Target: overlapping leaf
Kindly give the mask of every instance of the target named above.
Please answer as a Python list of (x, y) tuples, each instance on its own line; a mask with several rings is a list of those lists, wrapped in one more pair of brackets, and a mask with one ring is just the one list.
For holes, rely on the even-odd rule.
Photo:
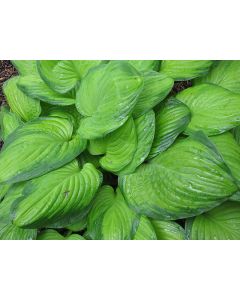
[(19, 74), (24, 76), (27, 75), (33, 75), (38, 74), (37, 67), (37, 61), (33, 60), (13, 60), (11, 61), (18, 71)]
[(158, 240), (184, 240), (185, 238), (185, 232), (183, 228), (177, 223), (173, 221), (168, 221), (152, 220), (151, 223), (154, 229)]
[(147, 217), (143, 216), (140, 218), (139, 225), (133, 239), (136, 240), (157, 240), (156, 232), (155, 231), (153, 226), (151, 222)]
[(159, 65), (159, 61), (153, 60), (128, 60), (129, 63), (133, 66), (139, 71), (142, 72), (154, 70), (158, 71)]
[(9, 111), (6, 107), (2, 107), (0, 113), (0, 137), (4, 142), (8, 136), (17, 128), (21, 125), (23, 124), (23, 123), (19, 117), (13, 113)]
[(38, 235), (37, 240), (84, 240), (84, 238), (80, 235), (76, 234), (72, 234), (68, 236), (65, 237), (59, 233), (55, 230), (51, 229), (49, 229), (44, 231)]

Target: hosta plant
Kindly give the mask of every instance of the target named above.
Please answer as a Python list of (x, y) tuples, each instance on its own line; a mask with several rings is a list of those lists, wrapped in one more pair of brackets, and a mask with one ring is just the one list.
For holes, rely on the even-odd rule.
[(179, 61), (129, 60), (125, 61), (79, 60), (61, 60), (23, 61), (16, 60), (12, 62), (19, 74), (3, 83), (3, 91), (7, 104), (1, 107), (0, 115), (1, 137), (3, 144), (0, 154), (0, 240), (133, 240), (240, 239), (240, 61), (183, 60)]

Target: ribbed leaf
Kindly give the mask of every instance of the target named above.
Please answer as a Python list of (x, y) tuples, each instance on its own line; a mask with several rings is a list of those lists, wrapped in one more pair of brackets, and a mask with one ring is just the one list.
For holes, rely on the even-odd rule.
[(27, 75), (29, 76), (24, 76), (19, 78), (17, 85), (21, 91), (31, 98), (35, 98), (48, 103), (55, 105), (59, 105), (66, 106), (71, 105), (75, 103), (75, 98), (70, 94), (61, 94), (56, 92), (49, 87), (40, 77), (41, 76), (31, 75)]
[(182, 80), (187, 80), (202, 76), (206, 74), (211, 66), (213, 62), (214, 61), (208, 60), (163, 60), (161, 64), (160, 71), (164, 72), (166, 74), (170, 77), (177, 81)]
[(143, 80), (141, 76), (129, 63), (113, 61), (107, 64), (103, 64), (89, 71), (82, 81), (79, 89), (77, 93), (76, 106), (78, 110), (84, 117), (81, 123), (80, 132), (84, 138), (91, 139), (100, 138), (122, 126), (128, 119), (137, 101), (137, 98), (142, 90), (143, 86)]
[(181, 133), (185, 130), (191, 118), (190, 110), (188, 108), (185, 104), (179, 101), (174, 98), (170, 98), (168, 102), (156, 113), (155, 130), (155, 134), (151, 150), (148, 157), (151, 158), (155, 157), (158, 154), (164, 151), (171, 146), (178, 136)]
[(91, 68), (98, 65), (102, 61), (98, 60), (43, 60), (37, 62), (38, 69), (41, 76), (44, 81), (54, 90), (59, 93), (65, 93), (69, 91), (75, 87), (78, 82), (82, 79)]
[(144, 162), (148, 155), (153, 141), (155, 130), (155, 115), (153, 111), (151, 109), (151, 111), (134, 120), (136, 130), (137, 140), (137, 148), (132, 159), (130, 163), (119, 172), (119, 174), (128, 174), (133, 173), (138, 166), (142, 163)]
[(76, 232), (78, 232), (84, 230), (87, 226), (87, 216), (84, 217), (76, 223), (74, 223), (70, 225), (69, 224), (66, 228), (71, 231)]
[(116, 189), (116, 194), (111, 186), (103, 186), (98, 193), (95, 199), (94, 205), (89, 215), (88, 220), (88, 234), (91, 239), (104, 240), (127, 240), (132, 239), (136, 231), (138, 223), (138, 219), (134, 212), (129, 209), (119, 189)]
[(0, 184), (0, 202), (2, 200), (8, 191), (11, 185), (7, 184)]
[(138, 99), (135, 107), (133, 112), (133, 116), (136, 117), (140, 116), (145, 113), (147, 112), (154, 107), (163, 100), (164, 100), (167, 95), (168, 95), (172, 88), (174, 83), (173, 79), (168, 77), (163, 73), (156, 72), (154, 71), (149, 71), (151, 72), (147, 72), (143, 73), (144, 83), (143, 91), (141, 93)]
[(240, 146), (240, 126), (236, 127), (233, 129), (233, 134), (235, 139)]
[(63, 227), (72, 223), (72, 218), (79, 216), (82, 212), (88, 208), (102, 181), (102, 176), (100, 172), (96, 170), (92, 164), (86, 164), (80, 169), (76, 160), (75, 160), (61, 168), (30, 181), (24, 189), (23, 196), (16, 201), (12, 213), (13, 222), (16, 226), (28, 228), (51, 227), (58, 222)]
[(237, 191), (237, 187), (226, 166), (219, 155), (213, 148), (208, 145), (206, 138), (206, 145), (195, 139), (189, 137), (178, 141), (167, 150), (145, 164), (141, 165), (134, 173), (120, 178), (120, 185), (124, 195), (130, 206), (138, 213), (162, 220), (183, 218), (199, 214), (212, 208), (221, 203), (223, 199), (231, 195)]
[(19, 74), (24, 76), (27, 75), (31, 75), (38, 74), (36, 62), (38, 61), (32, 60), (11, 60), (12, 63), (18, 71)]
[(83, 152), (79, 157), (80, 162), (83, 164), (87, 163), (91, 163), (97, 168), (99, 168), (101, 166), (99, 161), (101, 157), (102, 156), (91, 155), (87, 150)]
[(153, 60), (128, 60), (129, 63), (133, 66), (139, 71), (142, 72), (154, 70), (158, 70), (159, 65), (159, 61)]
[(28, 121), (32, 119), (36, 118), (40, 115), (41, 111), (41, 108), (39, 100), (34, 99), (30, 97), (25, 94), (19, 89), (17, 85), (20, 80), (20, 78), (21, 77), (17, 76), (10, 79), (4, 83), (3, 88), (4, 93), (6, 97), (8, 103), (12, 111), (25, 121)]
[(205, 76), (196, 80), (194, 84), (205, 83), (210, 83), (218, 85), (229, 90), (236, 93), (240, 93), (240, 61), (238, 60), (230, 60), (224, 61), (225, 60), (217, 62), (213, 65), (209, 73)]
[(86, 141), (81, 138), (77, 133), (73, 133), (73, 125), (69, 120), (61, 118), (51, 117), (47, 118), (40, 118), (32, 121), (23, 126), (16, 129), (9, 137), (6, 141), (0, 154), (0, 163), (1, 167), (0, 172), (0, 183), (12, 183), (27, 180), (39, 176), (59, 167), (71, 161), (83, 151), (86, 146)]
[(35, 240), (37, 235), (37, 230), (35, 229), (23, 229), (18, 227), (11, 224), (6, 224), (2, 225), (0, 222), (0, 240)]
[(177, 94), (176, 98), (186, 104), (189, 108), (191, 112), (192, 116), (191, 120), (186, 130), (186, 134), (187, 133), (198, 130), (202, 130), (208, 135), (216, 135), (224, 132), (240, 124), (240, 95), (231, 92), (221, 87), (215, 85), (209, 84), (202, 84), (197, 86), (189, 88)]
[(183, 228), (178, 224), (176, 222), (170, 221), (166, 221), (152, 220), (151, 222), (154, 229), (158, 240), (184, 240), (185, 238), (185, 232)]
[(137, 229), (136, 234), (135, 234), (133, 239), (136, 240), (157, 240), (156, 232), (155, 231), (153, 226), (151, 222), (147, 217), (143, 216), (140, 219), (138, 228)]
[(194, 240), (240, 240), (240, 203), (227, 201), (221, 205), (215, 208), (210, 211), (199, 216), (190, 221), (187, 227), (188, 231), (188, 238)]
[(85, 239), (81, 236), (77, 234), (73, 234), (66, 237), (65, 237), (55, 230), (51, 229), (49, 229), (42, 232), (37, 236), (37, 240), (83, 240)]
[(23, 124), (23, 123), (19, 117), (13, 113), (9, 111), (6, 107), (2, 107), (0, 113), (0, 126), (1, 132), (0, 137), (4, 142), (8, 136), (17, 128), (21, 125)]

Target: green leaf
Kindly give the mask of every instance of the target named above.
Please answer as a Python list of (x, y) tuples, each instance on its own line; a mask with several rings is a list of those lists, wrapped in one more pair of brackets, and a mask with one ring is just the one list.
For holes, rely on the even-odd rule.
[(79, 157), (80, 162), (83, 164), (88, 163), (92, 163), (96, 168), (100, 168), (100, 166), (101, 166), (99, 161), (101, 157), (102, 156), (91, 155), (88, 151), (84, 151)]
[(213, 62), (214, 61), (208, 60), (163, 60), (161, 64), (160, 71), (163, 72), (176, 81), (187, 80), (202, 76), (206, 74), (211, 66)]
[(52, 227), (57, 223), (60, 223), (59, 227), (64, 227), (72, 223), (72, 219), (79, 216), (84, 211), (88, 208), (102, 181), (102, 176), (100, 172), (96, 170), (92, 164), (85, 164), (81, 169), (76, 160), (75, 160), (61, 168), (30, 181), (24, 189), (23, 196), (16, 201), (12, 211), (13, 224), (20, 227), (27, 228)]
[(2, 200), (8, 191), (11, 185), (7, 184), (0, 184), (0, 202)]
[(69, 230), (74, 232), (78, 232), (84, 230), (87, 226), (87, 216), (86, 216), (82, 218), (76, 223), (71, 224), (66, 227)]
[(176, 95), (176, 98), (186, 104), (189, 108), (191, 112), (192, 116), (191, 120), (186, 130), (186, 133), (191, 133), (189, 132), (200, 130), (204, 131), (208, 135), (216, 135), (224, 132), (240, 124), (240, 95), (232, 93), (225, 89), (221, 87), (215, 85), (209, 84), (202, 84), (197, 86), (191, 87), (183, 91)]
[(173, 79), (168, 77), (163, 73), (159, 73), (154, 71), (149, 71), (151, 72), (147, 72), (143, 73), (144, 83), (143, 91), (141, 93), (138, 99), (135, 107), (133, 112), (133, 116), (136, 117), (140, 116), (145, 113), (147, 112), (154, 107), (163, 100), (164, 100), (167, 95), (168, 95), (172, 88), (174, 83)]
[(91, 68), (96, 66), (102, 62), (101, 60), (40, 60), (37, 64), (40, 75), (44, 81), (48, 84), (50, 88), (59, 93), (66, 93), (75, 87), (78, 82), (84, 77)]
[(189, 239), (194, 240), (240, 240), (240, 203), (227, 201), (221, 205), (213, 209), (208, 212), (196, 217), (192, 221), (191, 219), (188, 225), (187, 225), (189, 233)]
[(86, 141), (81, 138), (78, 133), (74, 133), (73, 129), (73, 125), (69, 120), (55, 117), (47, 117), (45, 118), (40, 118), (27, 123), (23, 126), (16, 129), (6, 140), (0, 154), (0, 163), (1, 167), (0, 172), (0, 183), (12, 183), (27, 180), (42, 175), (71, 161), (81, 153), (86, 148)]
[(236, 126), (238, 127), (233, 128), (233, 134), (235, 139), (240, 146), (240, 126)]
[(47, 103), (54, 105), (59, 105), (66, 106), (70, 105), (75, 104), (75, 98), (70, 94), (61, 94), (54, 91), (38, 76), (34, 75), (27, 75), (29, 76), (24, 76), (19, 78), (17, 85), (21, 91), (31, 98), (35, 98)]
[(153, 226), (151, 222), (147, 217), (143, 216), (140, 219), (138, 228), (137, 229), (136, 234), (135, 234), (133, 239), (136, 240), (157, 240), (156, 232), (155, 231)]
[(191, 118), (190, 110), (188, 108), (185, 104), (179, 101), (174, 98), (170, 98), (168, 102), (156, 113), (155, 128), (155, 134), (151, 150), (149, 154), (148, 158), (153, 158), (158, 154), (164, 151), (171, 146), (178, 136), (181, 133), (185, 130)]
[(88, 234), (91, 239), (104, 240), (130, 240), (134, 235), (136, 231), (139, 222), (138, 218), (134, 212), (129, 209), (121, 193), (119, 187), (115, 193), (111, 186), (103, 186), (100, 190), (97, 195), (92, 209), (90, 212), (88, 219)]
[(151, 222), (154, 229), (158, 240), (184, 240), (185, 238), (185, 232), (183, 228), (178, 224), (177, 223), (172, 221), (168, 221), (152, 220)]
[(6, 107), (2, 106), (0, 113), (0, 123), (1, 133), (0, 137), (4, 142), (8, 136), (17, 128), (21, 125), (23, 124), (23, 123), (19, 117), (13, 113), (9, 111)]
[(37, 235), (37, 230), (35, 229), (23, 229), (18, 227), (11, 224), (1, 224), (0, 222), (0, 240), (35, 240)]
[(18, 71), (19, 74), (25, 76), (25, 75), (29, 75), (38, 74), (36, 62), (38, 61), (32, 60), (11, 60), (12, 63)]
[(37, 236), (37, 240), (83, 240), (85, 239), (81, 236), (77, 234), (73, 234), (69, 236), (65, 237), (55, 230), (51, 229), (48, 229), (42, 232)]
[(153, 60), (128, 60), (129, 63), (139, 71), (142, 72), (154, 70), (158, 70), (159, 65), (159, 61)]
[(238, 60), (230, 60), (224, 61), (225, 60), (217, 62), (213, 65), (209, 73), (205, 76), (196, 80), (194, 84), (205, 83), (210, 83), (218, 85), (231, 91), (235, 93), (240, 93), (240, 61)]
[(41, 108), (39, 100), (34, 99), (30, 97), (25, 94), (18, 88), (18, 84), (20, 80), (19, 76), (10, 79), (5, 82), (3, 86), (3, 91), (6, 97), (8, 103), (12, 111), (25, 121), (28, 121), (32, 119), (36, 118), (40, 115), (41, 111)]
[(141, 165), (133, 174), (121, 177), (119, 181), (121, 189), (125, 198), (131, 207), (139, 214), (146, 215), (155, 219), (171, 220), (194, 216), (210, 209), (220, 204), (224, 198), (230, 196), (237, 191), (237, 187), (232, 177), (228, 172), (225, 164), (221, 158), (213, 149), (197, 140), (189, 137), (178, 141), (167, 150), (145, 164)]
[(150, 151), (152, 144), (154, 136), (155, 130), (155, 115), (153, 111), (149, 111), (149, 112), (134, 120), (136, 130), (137, 140), (137, 148), (132, 159), (130, 163), (119, 172), (119, 174), (128, 174), (133, 173), (138, 166), (144, 162), (144, 161), (147, 157)]
[(126, 122), (134, 108), (138, 97), (142, 90), (143, 86), (143, 78), (129, 63), (112, 61), (112, 62), (98, 66), (88, 72), (81, 82), (80, 88), (77, 93), (76, 106), (80, 114), (84, 116), (80, 128), (80, 134), (85, 138), (90, 139), (94, 139), (102, 137), (122, 126)]

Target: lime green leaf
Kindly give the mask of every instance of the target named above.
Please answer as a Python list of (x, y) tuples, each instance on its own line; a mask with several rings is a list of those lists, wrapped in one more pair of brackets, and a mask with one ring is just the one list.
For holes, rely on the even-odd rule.
[(122, 126), (126, 122), (134, 108), (138, 97), (143, 87), (143, 79), (139, 73), (128, 63), (124, 62), (118, 62), (114, 61), (109, 63), (98, 66), (88, 72), (81, 82), (80, 88), (77, 93), (76, 106), (80, 114), (84, 116), (84, 117), (81, 123), (80, 132), (83, 138), (91, 139), (100, 138)]
[(23, 124), (23, 123), (19, 117), (13, 113), (9, 111), (6, 107), (2, 107), (0, 113), (0, 121), (1, 135), (0, 137), (4, 142), (8, 136), (17, 128), (21, 125)]
[(84, 230), (87, 226), (87, 216), (86, 216), (82, 218), (76, 223), (74, 223), (66, 227), (69, 230), (74, 232), (78, 232)]
[(65, 237), (55, 230), (51, 229), (49, 229), (42, 232), (37, 236), (37, 240), (83, 240), (85, 239), (81, 236), (77, 234), (73, 234), (69, 236)]
[(44, 81), (48, 84), (50, 88), (59, 93), (66, 93), (75, 87), (78, 82), (83, 78), (92, 67), (96, 66), (102, 62), (99, 60), (43, 60), (37, 62), (38, 69), (41, 76)]
[(227, 164), (231, 171), (233, 176), (239, 181), (239, 187), (240, 185), (240, 147), (235, 140), (233, 136), (230, 132), (229, 132), (216, 136), (211, 137), (210, 139), (214, 144), (218, 150), (221, 154), (226, 164)]
[(153, 226), (151, 222), (147, 217), (143, 216), (140, 219), (138, 228), (137, 229), (136, 233), (134, 236), (134, 240), (157, 240), (157, 237)]
[(231, 61), (232, 60), (224, 61), (225, 60), (217, 62), (213, 65), (209, 73), (205, 76), (196, 80), (194, 84), (205, 83), (210, 83), (218, 85), (231, 91), (236, 93), (240, 93), (240, 62), (239, 60)]
[(130, 240), (134, 235), (136, 231), (137, 227), (139, 221), (134, 212), (129, 209), (119, 189), (116, 189), (116, 194), (111, 186), (103, 186), (100, 190), (97, 195), (92, 209), (90, 212), (88, 219), (88, 234), (91, 239), (104, 240)]
[(37, 230), (35, 229), (23, 229), (18, 227), (11, 224), (1, 224), (0, 222), (0, 240), (35, 240), (37, 235)]
[(145, 164), (141, 165), (133, 174), (121, 177), (119, 182), (125, 198), (129, 204), (137, 213), (162, 220), (183, 218), (196, 215), (208, 210), (222, 202), (224, 198), (228, 197), (238, 190), (231, 175), (227, 172), (225, 164), (219, 155), (206, 144), (204, 144), (195, 139), (189, 137), (178, 141), (167, 150)]
[(96, 168), (99, 168), (101, 166), (99, 161), (101, 157), (102, 156), (91, 155), (88, 151), (84, 151), (80, 156), (79, 159), (82, 164), (88, 163), (92, 163)]
[(190, 111), (186, 105), (179, 101), (174, 98), (170, 98), (168, 102), (156, 113), (155, 130), (155, 134), (151, 150), (149, 154), (149, 158), (153, 158), (158, 154), (164, 151), (171, 146), (178, 136), (181, 133), (185, 130), (187, 126), (190, 121), (191, 117)]
[(40, 118), (29, 122), (23, 126), (16, 129), (5, 142), (2, 150), (0, 154), (0, 163), (1, 167), (0, 172), (0, 183), (12, 183), (27, 180), (39, 176), (59, 167), (69, 162), (79, 155), (86, 148), (86, 141), (81, 138), (78, 134), (73, 132), (73, 125), (69, 120), (61, 118), (51, 117), (47, 118)]
[(25, 94), (19, 89), (17, 84), (18, 84), (20, 80), (19, 76), (10, 79), (4, 83), (3, 88), (4, 93), (6, 97), (8, 103), (12, 111), (25, 121), (29, 121), (30, 120), (36, 118), (40, 115), (41, 111), (41, 108), (39, 100), (34, 99), (30, 97)]
[(133, 113), (133, 117), (137, 117), (145, 113), (151, 109), (163, 100), (164, 100), (167, 95), (168, 95), (172, 88), (174, 83), (173, 79), (168, 77), (163, 73), (159, 73), (154, 71), (149, 71), (151, 72), (147, 72), (143, 73), (144, 83), (143, 91), (141, 93), (138, 99), (135, 107)]
[(130, 163), (119, 172), (119, 174), (128, 174), (133, 173), (138, 166), (142, 163), (144, 162), (148, 155), (153, 141), (155, 130), (155, 115), (153, 111), (151, 109), (151, 111), (134, 120), (136, 130), (137, 140), (137, 148), (132, 159)]
[(200, 130), (204, 131), (208, 135), (216, 135), (224, 132), (240, 124), (240, 95), (231, 92), (221, 87), (215, 85), (209, 84), (202, 84), (197, 86), (191, 87), (177, 94), (176, 98), (186, 104), (189, 108), (191, 112), (192, 116), (191, 120), (186, 130), (186, 133), (189, 133), (193, 131)]
[(183, 228), (178, 224), (176, 222), (170, 221), (166, 221), (152, 220), (151, 222), (154, 229), (158, 240), (184, 240), (185, 238), (185, 232)]
[(189, 224), (187, 225), (188, 231), (189, 239), (196, 240), (240, 240), (240, 203), (227, 201), (221, 205), (189, 221)]
[(48, 103), (55, 105), (60, 105), (64, 106), (71, 105), (75, 103), (75, 98), (70, 94), (61, 94), (54, 91), (38, 76), (30, 75), (26, 76), (24, 76), (19, 78), (17, 85), (21, 91), (31, 98), (35, 98)]
[(139, 71), (142, 72), (154, 70), (158, 70), (159, 65), (159, 61), (153, 60), (128, 60), (129, 63), (133, 66)]
[(3, 197), (4, 199), (4, 197), (8, 191), (11, 185), (7, 184), (0, 184), (0, 201), (1, 201)]
[(61, 168), (30, 181), (24, 189), (23, 196), (16, 201), (12, 211), (13, 223), (17, 226), (25, 228), (51, 227), (59, 222), (59, 227), (64, 227), (72, 223), (72, 218), (77, 217), (85, 210), (89, 207), (94, 196), (102, 182), (102, 176), (100, 172), (96, 170), (92, 164), (85, 164), (81, 169), (76, 160), (75, 160)]
[(161, 64), (160, 71), (164, 72), (166, 74), (170, 77), (177, 81), (186, 80), (192, 79), (198, 77), (205, 75), (209, 70), (213, 62), (214, 61), (208, 60), (163, 60)]
[(240, 146), (240, 126), (238, 126), (233, 129), (233, 134), (235, 139)]
[(32, 60), (11, 60), (12, 63), (18, 71), (19, 74), (25, 76), (25, 75), (29, 75), (38, 74), (36, 62), (38, 61)]

